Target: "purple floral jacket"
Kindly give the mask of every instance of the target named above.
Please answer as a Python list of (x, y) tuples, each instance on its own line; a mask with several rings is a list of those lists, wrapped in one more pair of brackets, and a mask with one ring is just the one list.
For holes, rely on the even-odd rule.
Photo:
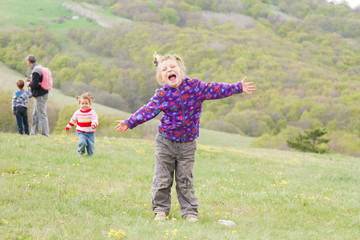
[(193, 79), (185, 78), (179, 86), (178, 88), (171, 88), (165, 84), (161, 89), (157, 89), (154, 95), (148, 104), (142, 107), (128, 118), (124, 121), (130, 129), (131, 129), (157, 116), (162, 111), (164, 112), (159, 129), (159, 134), (168, 139), (180, 142), (185, 142), (195, 140), (199, 135), (199, 127), (203, 101), (207, 100), (225, 98), (238, 93), (242, 93), (242, 83), (240, 82), (232, 84), (211, 82), (207, 83), (201, 81), (195, 78)]

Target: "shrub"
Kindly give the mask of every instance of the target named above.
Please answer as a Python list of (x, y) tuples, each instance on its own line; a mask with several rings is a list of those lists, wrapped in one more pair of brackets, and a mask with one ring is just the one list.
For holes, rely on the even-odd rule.
[(0, 131), (5, 132), (17, 132), (16, 118), (15, 117), (12, 113), (11, 105), (12, 99), (12, 95), (13, 94), (9, 93), (0, 92), (0, 108), (1, 116), (0, 127)]
[(71, 118), (74, 113), (79, 107), (78, 105), (63, 105), (58, 113), (58, 117), (55, 125), (53, 131), (54, 134), (58, 134), (62, 133), (69, 122)]
[(357, 134), (344, 131), (335, 131), (330, 133), (329, 134), (331, 139), (328, 144), (331, 150), (332, 150), (339, 153), (360, 157), (360, 138)]
[(287, 126), (286, 128), (282, 130), (279, 134), (272, 136), (268, 134), (264, 134), (253, 141), (250, 146), (252, 147), (263, 148), (269, 148), (285, 150), (289, 150), (289, 148), (286, 144), (286, 139), (290, 139), (295, 137), (296, 135), (302, 131), (300, 128), (295, 127), (291, 126)]
[(329, 151), (329, 148), (325, 145), (323, 145), (327, 143), (331, 140), (327, 138), (324, 138), (324, 136), (327, 132), (328, 131), (324, 128), (316, 128), (318, 129), (310, 130), (304, 130), (305, 134), (303, 135), (299, 133), (295, 138), (286, 140), (287, 146), (291, 148), (305, 152), (324, 153)]

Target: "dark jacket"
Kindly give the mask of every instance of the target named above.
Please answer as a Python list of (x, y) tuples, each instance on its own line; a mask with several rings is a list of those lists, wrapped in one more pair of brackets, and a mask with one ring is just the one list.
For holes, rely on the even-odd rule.
[(30, 67), (31, 71), (32, 69), (31, 82), (29, 86), (31, 88), (31, 92), (33, 97), (37, 97), (42, 96), (48, 93), (48, 91), (43, 89), (40, 85), (40, 81), (41, 83), (43, 78), (42, 76), (41, 69), (41, 65), (35, 63)]

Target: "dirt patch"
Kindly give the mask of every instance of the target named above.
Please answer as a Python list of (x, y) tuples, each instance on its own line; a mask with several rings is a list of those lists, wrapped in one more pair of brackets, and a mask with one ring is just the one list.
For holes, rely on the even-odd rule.
[[(111, 28), (112, 26), (112, 24), (103, 19), (100, 15), (95, 13), (91, 10), (87, 9), (86, 8), (76, 4), (67, 2), (63, 2), (62, 5), (65, 8), (72, 12), (77, 14), (81, 17), (85, 17), (93, 20), (98, 24), (103, 27), (107, 28)], [(86, 6), (88, 7), (92, 5), (88, 4)], [(94, 9), (92, 6), (91, 9)]]

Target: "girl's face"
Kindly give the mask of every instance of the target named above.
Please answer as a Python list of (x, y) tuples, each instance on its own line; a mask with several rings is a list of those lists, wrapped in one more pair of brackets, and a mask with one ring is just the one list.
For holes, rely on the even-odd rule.
[(169, 87), (176, 88), (181, 84), (183, 76), (183, 72), (176, 61), (177, 60), (171, 59), (169, 59), (164, 61), (159, 64), (159, 69), (161, 72), (161, 81), (168, 85)]
[(90, 101), (87, 99), (82, 99), (81, 97), (80, 102), (80, 109), (83, 111), (85, 111), (89, 109), (91, 105)]

